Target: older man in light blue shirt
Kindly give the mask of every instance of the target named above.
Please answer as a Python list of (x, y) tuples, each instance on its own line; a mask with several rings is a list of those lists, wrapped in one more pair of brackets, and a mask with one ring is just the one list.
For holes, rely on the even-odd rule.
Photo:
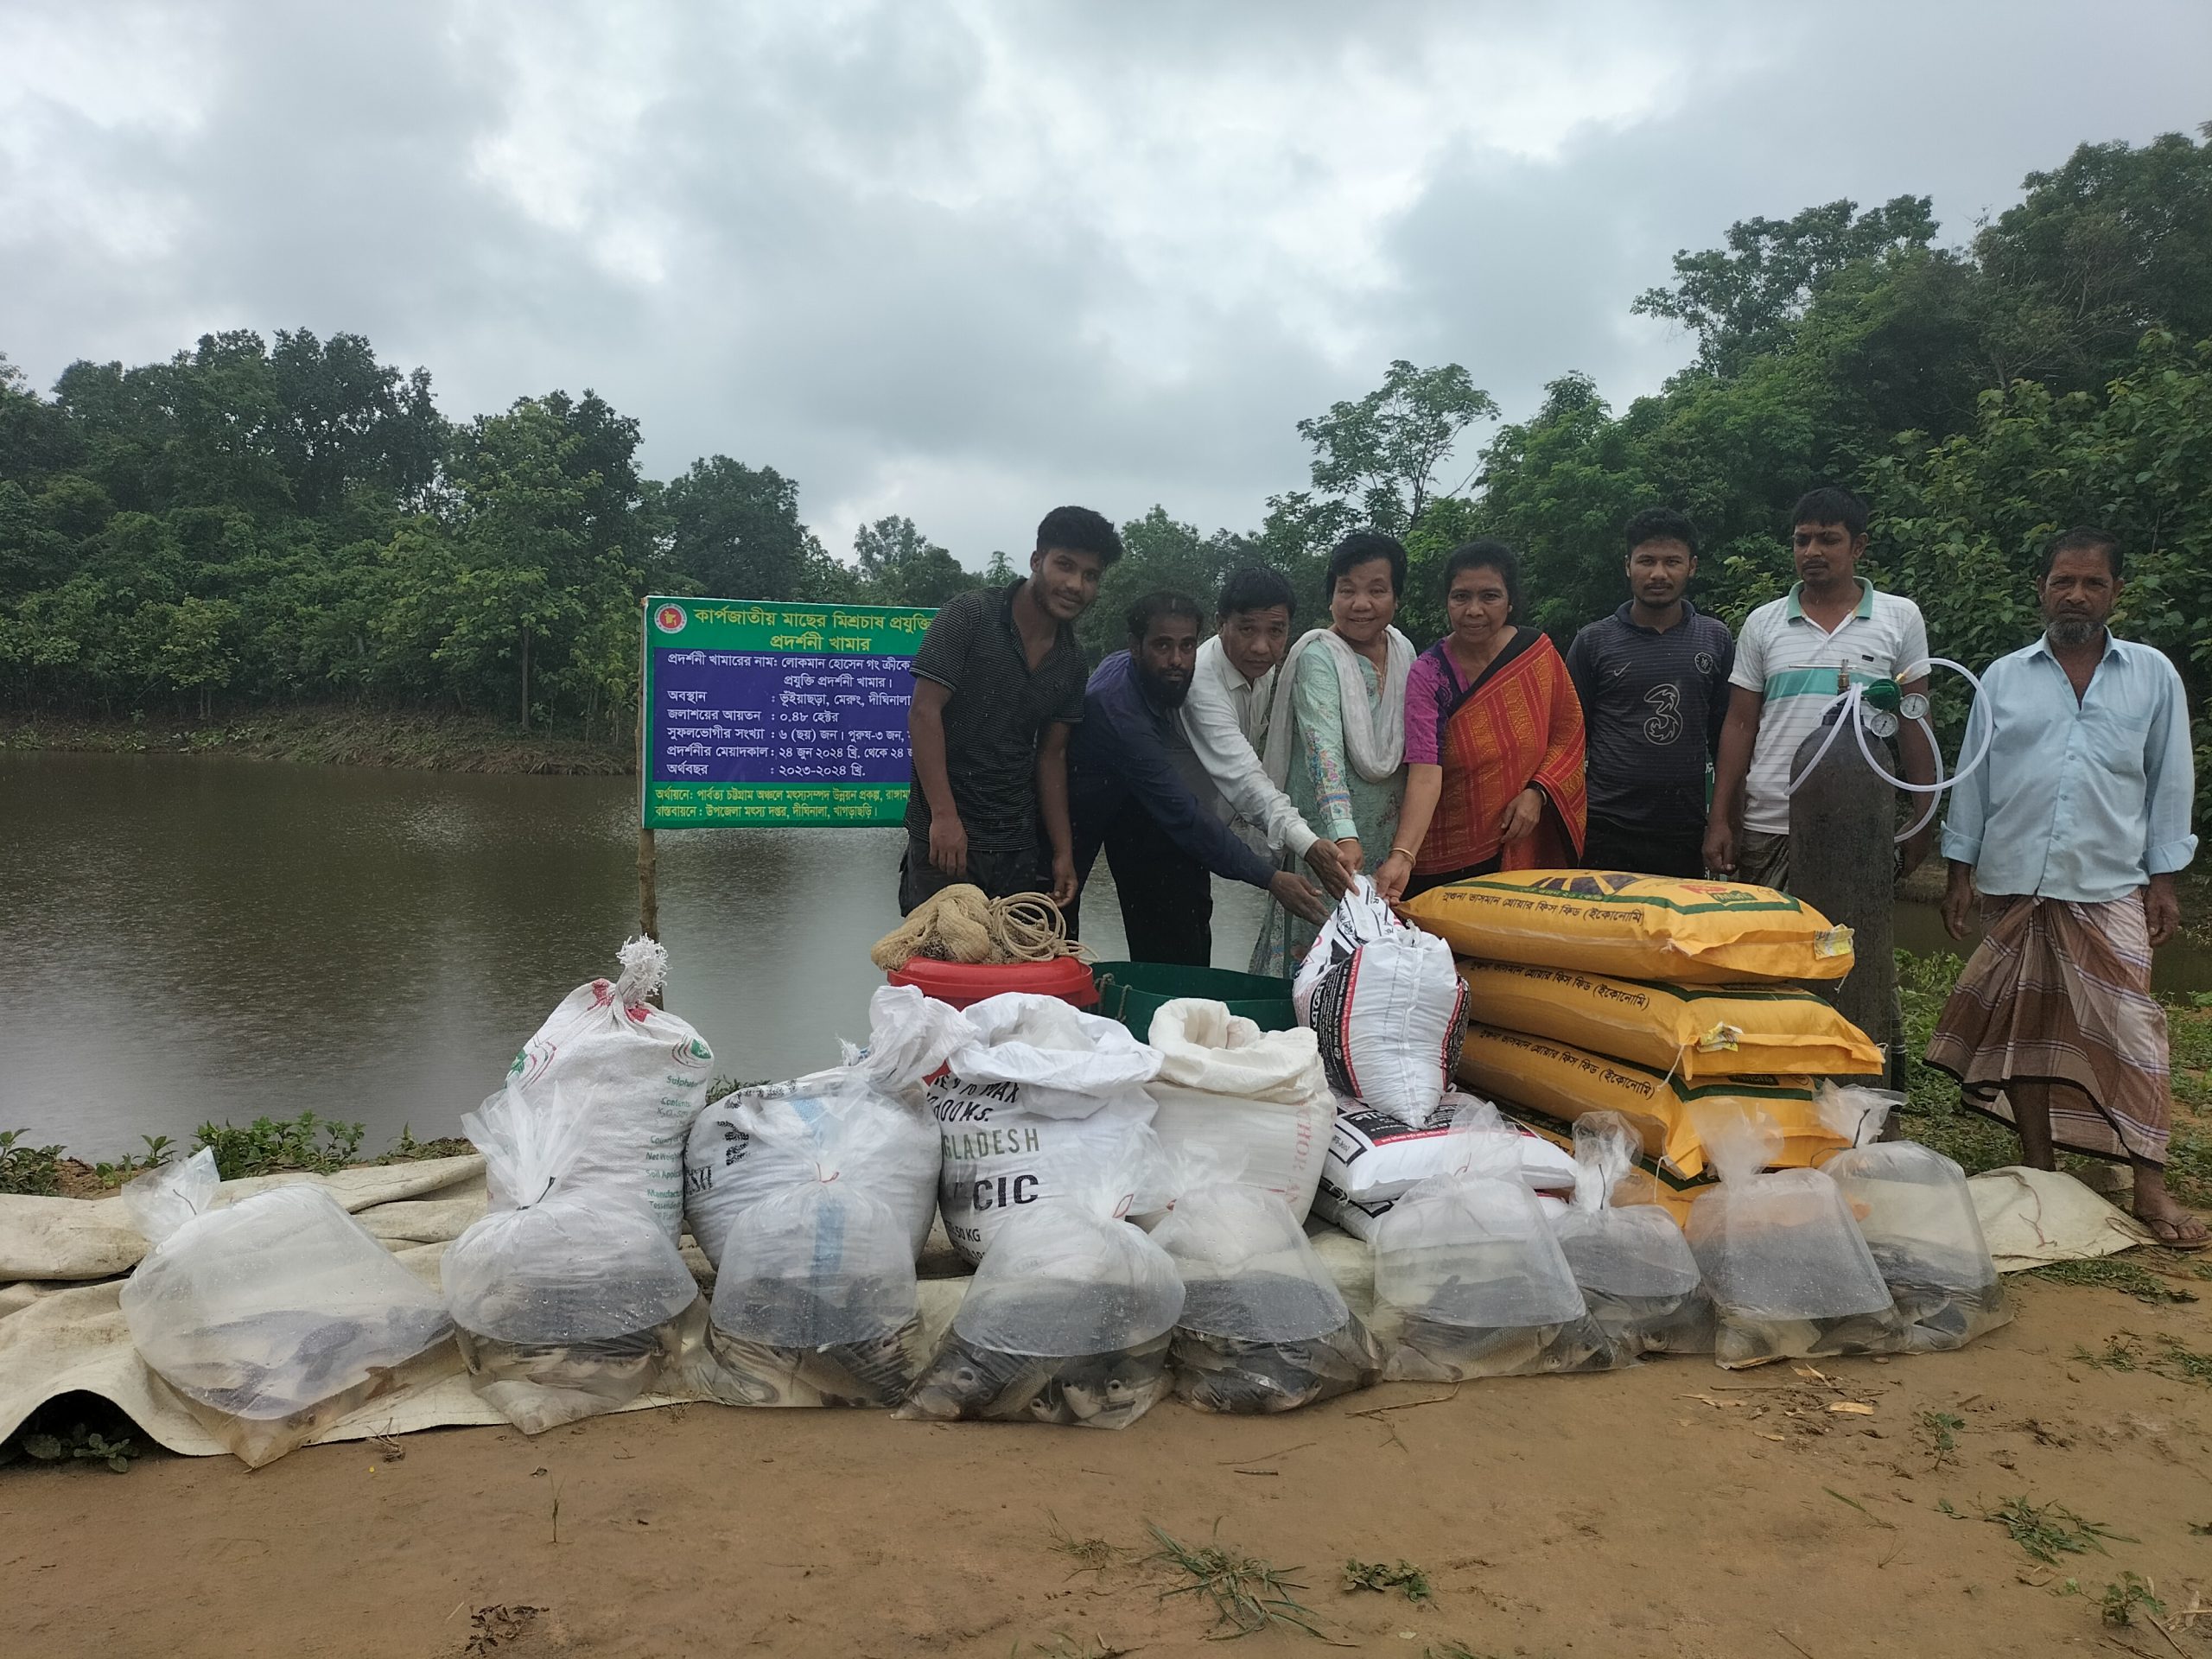
[(2028, 1165), (2050, 1169), (2057, 1149), (2127, 1162), (2133, 1168), (2135, 1214), (2169, 1249), (2202, 1249), (2208, 1229), (2166, 1192), (2164, 1178), (2171, 1109), (2165, 1014), (2149, 991), (2152, 950), (2171, 937), (2179, 920), (2173, 876), (2192, 859), (2193, 763), (2184, 689), (2174, 665), (2154, 648), (2112, 638), (2105, 625), (2121, 588), (2122, 550), (2108, 533), (2079, 528), (2053, 538), (2037, 587), (2047, 629), (2040, 640), (1991, 664), (1967, 727), (1968, 758), (1987, 740), (1986, 760), (1955, 791), (1941, 845), (1950, 868), (1943, 918), (1954, 938), (1963, 937), (1976, 891), (1997, 915), (1949, 1000), (1929, 1051), (1929, 1062), (1961, 1078), (1967, 1102), (2016, 1125)]

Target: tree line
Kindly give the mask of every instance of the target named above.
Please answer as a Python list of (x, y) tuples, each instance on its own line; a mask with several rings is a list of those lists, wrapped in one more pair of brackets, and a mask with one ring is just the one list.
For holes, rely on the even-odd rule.
[[(1875, 507), (1871, 575), (1922, 604), (1936, 650), (1977, 666), (2034, 636), (2033, 557), (2050, 531), (2086, 520), (2118, 531), (2132, 561), (2120, 625), (2177, 661), (2202, 733), (2212, 639), (2212, 123), (2196, 136), (2083, 146), (1961, 245), (1940, 245), (1929, 198), (1903, 196), (1867, 210), (1845, 200), (1732, 226), (1723, 247), (1676, 255), (1671, 276), (1631, 308), (1678, 326), (1694, 355), (1661, 390), (1615, 411), (1587, 374), (1563, 372), (1530, 418), (1510, 424), (1464, 365), (1392, 363), (1376, 390), (1296, 423), (1313, 454), (1307, 485), (1270, 498), (1256, 527), (1204, 534), (1158, 505), (1125, 524), (1126, 554), (1083, 629), (1094, 655), (1112, 648), (1123, 603), (1160, 585), (1209, 595), (1230, 567), (1253, 559), (1283, 568), (1318, 610), (1320, 561), (1343, 531), (1370, 524), (1403, 537), (1414, 560), (1404, 624), (1419, 639), (1441, 631), (1433, 576), (1452, 545), (1484, 534), (1522, 549), (1531, 621), (1565, 636), (1621, 599), (1619, 527), (1641, 505), (1673, 504), (1699, 524), (1705, 546), (1696, 599), (1733, 622), (1791, 579), (1783, 519), (1810, 484), (1848, 483)], [(42, 397), (0, 357), (0, 703), (109, 715), (333, 702), (472, 710), (620, 740), (631, 727), (639, 595), (651, 591), (926, 606), (1019, 568), (1001, 552), (976, 574), (902, 517), (863, 527), (848, 558), (828, 550), (799, 516), (798, 483), (772, 467), (712, 455), (665, 482), (639, 474), (638, 424), (594, 394), (553, 391), (459, 423), (437, 411), (428, 372), (384, 364), (362, 336), (215, 334), (162, 364), (73, 363)]]

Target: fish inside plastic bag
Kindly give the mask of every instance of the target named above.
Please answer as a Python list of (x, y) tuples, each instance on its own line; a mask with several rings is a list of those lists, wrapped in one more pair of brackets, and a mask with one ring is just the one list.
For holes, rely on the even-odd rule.
[(942, 1342), (897, 1415), (929, 1421), (988, 1420), (1122, 1428), (1142, 1415), (1166, 1390), (1170, 1334), (1184, 1306), (1185, 1290), (1173, 1262), (1158, 1243), (1125, 1218), (1134, 1197), (1129, 1174), (1157, 1163), (1156, 1139), (1147, 1128), (1130, 1138), (1154, 1149), (1113, 1154), (1055, 1175), (1050, 1194), (1013, 1211), (1001, 1224)]
[(1970, 1190), (1960, 1165), (1930, 1148), (1908, 1141), (1879, 1141), (1883, 1124), (1904, 1097), (1887, 1090), (1840, 1086), (1824, 1083), (1817, 1095), (1824, 1121), (1853, 1145), (1825, 1160), (1821, 1168), (1837, 1183), (1903, 1321), (1913, 1351), (1950, 1351), (2010, 1321), (2014, 1313), (1984, 1238)]
[(1693, 1205), (1684, 1230), (1717, 1312), (1716, 1359), (1723, 1367), (1739, 1368), (1782, 1358), (1899, 1352), (1907, 1349), (1906, 1331), (1837, 1184), (1820, 1169), (1765, 1170), (1780, 1145), (1779, 1131), (1764, 1112), (1712, 1114), (1699, 1121), (1699, 1132), (1721, 1182)]
[(1185, 1302), (1170, 1344), (1176, 1395), (1198, 1409), (1242, 1414), (1286, 1411), (1372, 1385), (1380, 1378), (1383, 1357), (1376, 1340), (1347, 1304), (1284, 1199), (1274, 1192), (1240, 1184), (1239, 1173), (1217, 1167), (1194, 1169), (1170, 1214), (1154, 1229), (1152, 1239), (1171, 1256), (1184, 1281)]
[(1616, 1111), (1585, 1113), (1573, 1126), (1576, 1166), (1573, 1200), (1554, 1226), (1563, 1253), (1599, 1328), (1628, 1355), (1712, 1352), (1715, 1343), (1714, 1313), (1682, 1230), (1656, 1205), (1615, 1205), (1613, 1197), (1633, 1167), (1641, 1141), (1627, 1118)]
[(1628, 1362), (1593, 1320), (1538, 1199), (1521, 1182), (1517, 1136), (1499, 1123), (1494, 1107), (1465, 1108), (1453, 1122), (1452, 1167), (1414, 1185), (1379, 1219), (1372, 1239), (1378, 1331), (1389, 1345), (1385, 1376), (1391, 1380), (1455, 1381), (1482, 1376), (1608, 1370)]
[(823, 1100), (810, 1123), (796, 1128), (769, 1118), (753, 1126), (753, 1158), (768, 1157), (779, 1169), (804, 1169), (804, 1175), (742, 1210), (727, 1232), (709, 1317), (709, 1346), (714, 1363), (704, 1386), (715, 1398), (738, 1405), (844, 1405), (888, 1408), (900, 1403), (924, 1360), (914, 1255), (907, 1224), (869, 1183), (866, 1148), (882, 1125), (882, 1109), (864, 1092)]
[(652, 1207), (629, 1192), (570, 1179), (583, 1132), (581, 1114), (554, 1085), (533, 1100), (512, 1077), (505, 1090), (463, 1118), (462, 1130), (485, 1155), (491, 1208), (449, 1247), (442, 1267), (445, 1299), (475, 1391), (518, 1427), (531, 1434), (627, 1404), (650, 1390), (699, 1333), (698, 1287)]
[(249, 1465), (259, 1466), (296, 1448), (393, 1385), (396, 1370), (452, 1332), (437, 1291), (399, 1263), (320, 1185), (287, 1184), (213, 1208), (220, 1182), (212, 1149), (143, 1177), (122, 1189), (126, 1211), (153, 1247), (120, 1291), (121, 1310), (140, 1354), (218, 1440)]

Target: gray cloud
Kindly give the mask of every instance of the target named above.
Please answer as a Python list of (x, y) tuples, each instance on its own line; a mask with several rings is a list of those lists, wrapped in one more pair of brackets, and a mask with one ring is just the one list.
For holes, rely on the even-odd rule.
[(1711, 245), (1734, 219), (1848, 196), (1930, 193), (1955, 237), (2083, 139), (2143, 138), (2202, 120), (2212, 12), (2187, 0), (2080, 10), (2070, 6), (1581, 7), (1558, 16), (1503, 8), (852, 3), (714, 11), (512, 4), (312, 9), (238, 0), (181, 10), (16, 0), (0, 29), (0, 346), (42, 382), (77, 356), (147, 360), (217, 327), (359, 329), (389, 358), (432, 368), (447, 412), (463, 416), (556, 386), (592, 386), (645, 423), (647, 467), (665, 475), (715, 450), (789, 471), (833, 547), (862, 518), (903, 511), (972, 563), (1020, 542), (1044, 506), (1076, 499), (1131, 517), (1156, 501), (1205, 527), (1255, 524), (1264, 495), (1303, 481), (1295, 419), (1371, 387), (1391, 357), (1463, 361), (1517, 416), (1566, 368), (1592, 372), (1617, 404), (1656, 385), (1686, 346), (1626, 308), (1679, 247)]

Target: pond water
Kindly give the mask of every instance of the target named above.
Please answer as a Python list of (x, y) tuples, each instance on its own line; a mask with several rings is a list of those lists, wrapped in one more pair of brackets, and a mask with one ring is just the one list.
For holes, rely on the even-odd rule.
[[(315, 1113), (366, 1124), (365, 1151), (382, 1152), (405, 1126), (422, 1138), (456, 1132), (461, 1116), (497, 1087), (515, 1050), (567, 990), (614, 969), (614, 950), (636, 925), (634, 783), (622, 779), (489, 777), (194, 757), (0, 753), (0, 1125), (86, 1157), (111, 1157), (161, 1132), (185, 1145), (199, 1123)], [(664, 832), (658, 839), (661, 927), (672, 957), (667, 1005), (698, 1027), (716, 1053), (716, 1071), (746, 1079), (792, 1075), (835, 1062), (838, 1036), (864, 1036), (872, 943), (894, 925), (899, 830)], [(1217, 962), (1241, 968), (1262, 909), (1256, 890), (1217, 883)], [(1102, 859), (1084, 906), (1089, 940), (1103, 958), (1124, 953), (1117, 908)], [(1915, 950), (1948, 946), (1932, 908), (1900, 906), (1898, 943)], [(2207, 953), (2169, 949), (2158, 962), (2161, 983), (2212, 985)]]

